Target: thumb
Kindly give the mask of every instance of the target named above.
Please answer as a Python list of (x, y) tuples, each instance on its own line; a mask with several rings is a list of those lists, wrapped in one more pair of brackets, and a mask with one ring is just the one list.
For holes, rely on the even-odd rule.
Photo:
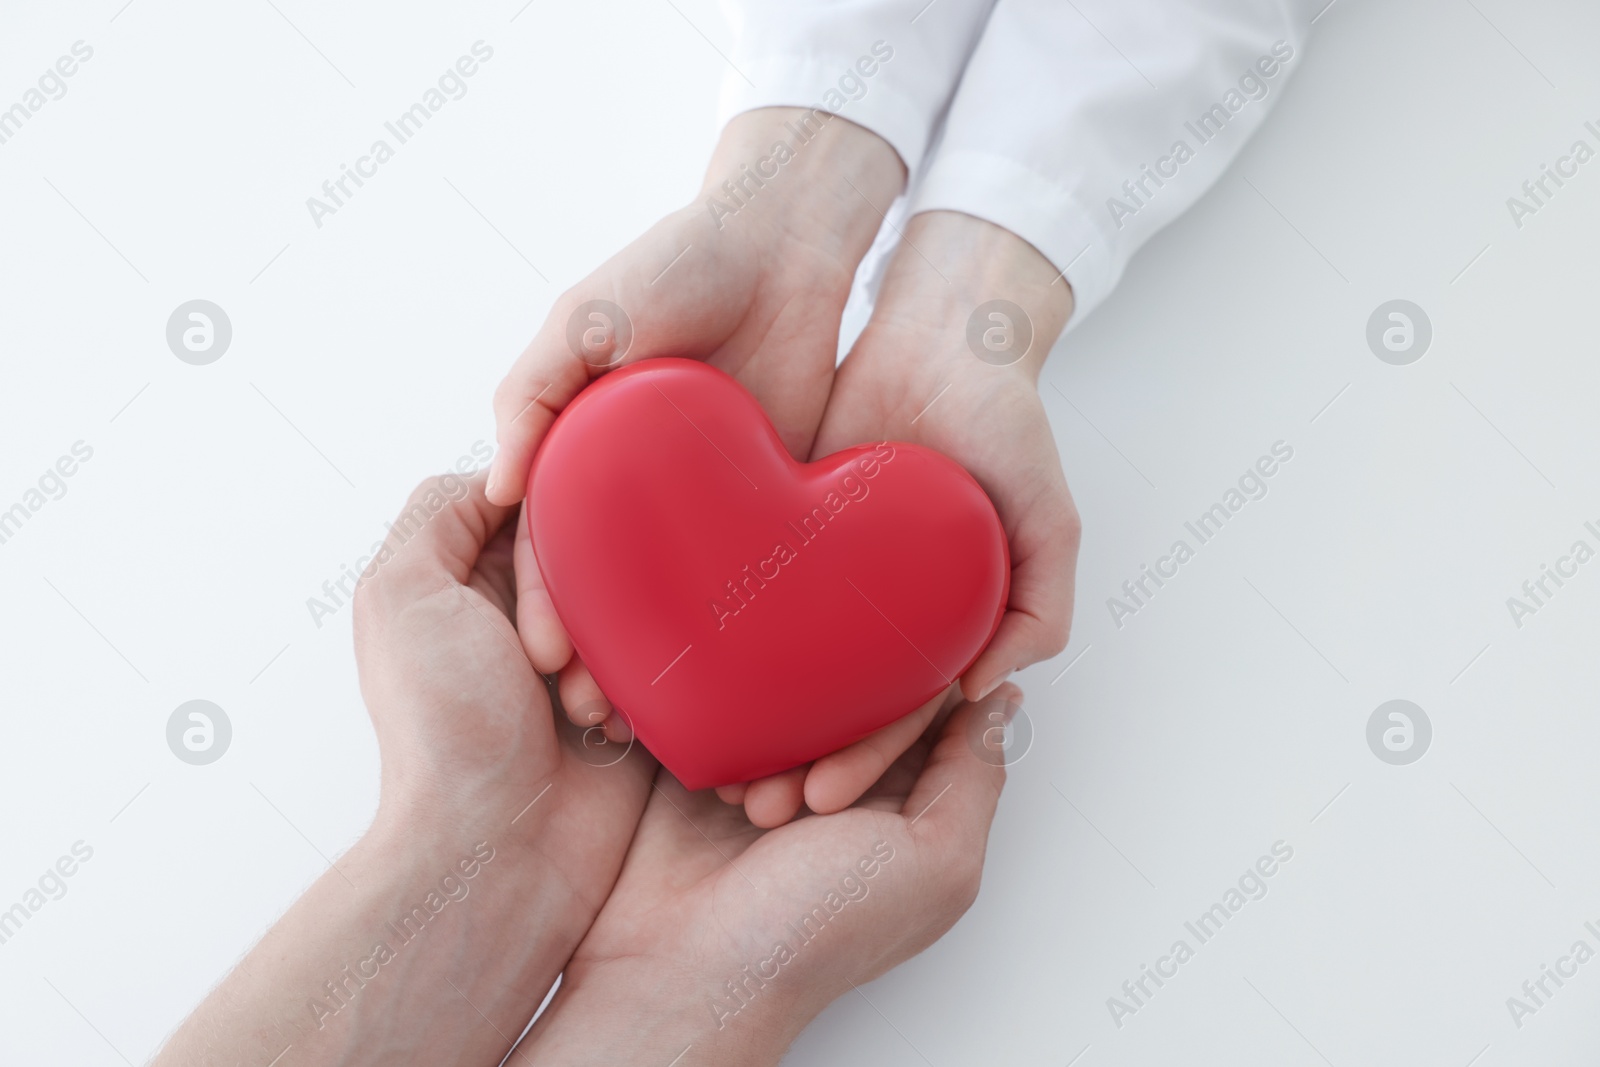
[(541, 328), (498, 387), (493, 400), (498, 448), (490, 472), (487, 497), (502, 506), (521, 500), (535, 452), (557, 415), (592, 380), (610, 370), (656, 356), (675, 355), (701, 359), (716, 349), (735, 329), (749, 294), (738, 292), (738, 284), (753, 285), (753, 271), (729, 271), (717, 246), (702, 232), (708, 228), (698, 209), (689, 217), (680, 212), (663, 220), (557, 299)]
[(1021, 710), (1022, 692), (1015, 684), (1005, 683), (983, 702), (962, 702), (945, 722), (902, 809), (913, 838), (930, 843), (952, 862), (961, 863), (975, 856), (980, 862), (1006, 776), (1004, 755), (988, 743), (987, 733), (1003, 715), (1003, 722)]

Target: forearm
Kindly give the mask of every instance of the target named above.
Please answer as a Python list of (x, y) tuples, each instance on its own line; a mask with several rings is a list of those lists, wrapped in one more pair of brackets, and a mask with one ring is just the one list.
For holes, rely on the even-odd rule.
[(174, 1067), (270, 1063), (292, 1045), (286, 1064), (494, 1064), (504, 1055), (550, 986), (588, 923), (560, 881), (537, 869), (536, 855), (492, 830), (466, 825), (433, 831), (387, 824), (381, 815), (378, 823), (303, 895), (174, 1034), (154, 1063)]

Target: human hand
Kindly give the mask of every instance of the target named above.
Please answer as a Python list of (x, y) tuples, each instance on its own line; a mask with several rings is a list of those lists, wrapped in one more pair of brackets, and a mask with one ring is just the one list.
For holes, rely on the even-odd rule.
[(369, 831), (331, 865), (173, 1035), (155, 1061), (160, 1064), (277, 1062), (290, 1047), (296, 1064), (483, 1063), (502, 1059), (594, 918), (613, 884), (647, 798), (654, 767), (642, 751), (620, 761), (584, 748), (575, 729), (554, 713), (546, 683), (528, 662), (509, 618), (520, 601), (514, 559), (515, 509), (488, 504), (481, 479), (447, 475), (419, 487), (356, 591), (355, 639), (361, 687), (378, 737), (382, 769), (379, 809)]
[[(798, 459), (807, 456), (833, 380), (840, 318), (856, 269), (883, 221), (872, 203), (889, 204), (904, 183), (905, 171), (893, 149), (878, 136), (833, 115), (824, 123), (799, 108), (764, 108), (738, 115), (725, 127), (697, 199), (664, 219), (557, 299), (540, 331), (503, 380), (494, 399), (499, 448), (491, 469), (488, 499), (503, 505), (521, 500), (534, 454), (553, 420), (589, 381), (611, 369), (662, 355), (702, 358), (737, 378), (761, 403), (785, 444)], [(552, 612), (542, 612), (527, 634), (535, 665), (545, 674), (556, 672), (571, 657), (571, 647)], [(608, 301), (627, 316), (623, 326), (611, 310), (586, 308), (590, 301)], [(792, 158), (779, 167), (773, 150), (777, 142), (792, 146)], [(728, 194), (729, 183), (743, 183), (739, 201)], [(755, 169), (777, 172), (771, 177), (752, 176)], [(713, 199), (733, 213), (712, 211)], [(813, 132), (802, 144), (794, 130)]]
[[(656, 765), (646, 752), (596, 746), (589, 732), (574, 729), (553, 706), (550, 687), (530, 663), (514, 621), (525, 612), (524, 601), (538, 584), (521, 509), (490, 504), (484, 493), (485, 476), (445, 476), (420, 485), (391, 529), (392, 559), (376, 568), (355, 599), (355, 649), (361, 688), (375, 728), (382, 759), (381, 801), (375, 826), (378, 836), (485, 837), (523, 873), (516, 888), (518, 913), (493, 939), (522, 930), (536, 957), (508, 992), (535, 999), (517, 1006), (527, 1013), (550, 984), (606, 899), (644, 806)], [(515, 1009), (500, 1024), (513, 1038), (527, 1018)]]
[(971, 743), (991, 706), (1016, 708), (1021, 690), (1007, 684), (982, 705), (963, 704), (910, 747), (853, 808), (762, 831), (738, 807), (721, 804), (707, 792), (688, 793), (662, 770), (614, 891), (563, 973), (562, 987), (522, 1048), (532, 1063), (662, 1065), (693, 1044), (695, 1064), (775, 1064), (798, 1032), (832, 1000), (894, 967), (938, 939), (969, 908), (978, 890), (986, 841), (1005, 776), (1002, 765), (979, 757)]
[[(951, 691), (868, 737), (805, 768), (750, 785), (719, 791), (729, 801), (741, 801), (765, 826), (786, 820), (803, 804), (818, 812), (834, 812), (852, 803), (923, 730), (938, 711), (960, 696), (978, 701), (1013, 671), (1060, 652), (1069, 636), (1080, 525), (1036, 384), (1045, 358), (1072, 312), (1071, 290), (1043, 256), (1008, 230), (952, 211), (914, 215), (886, 275), (871, 319), (841, 368), (812, 451), (818, 457), (861, 443), (889, 439), (924, 444), (961, 463), (985, 489), (997, 509), (1009, 540), (1012, 571), (1008, 608), (992, 641)], [(1031, 330), (1031, 342), (1024, 352), (996, 352), (993, 363), (977, 357), (967, 342), (968, 319), (977, 307), (992, 299), (1007, 299), (1021, 308)]]
[[(724, 130), (697, 200), (662, 220), (557, 300), (540, 331), (497, 389), (494, 403), (499, 448), (491, 469), (487, 498), (502, 505), (521, 500), (534, 453), (557, 415), (589, 381), (608, 370), (660, 355), (702, 358), (737, 378), (760, 402), (793, 456), (807, 457), (833, 380), (841, 316), (856, 270), (883, 221), (874, 204), (889, 204), (903, 185), (906, 171), (892, 148), (878, 136), (837, 116), (810, 117), (807, 108), (764, 108), (738, 115)], [(619, 741), (630, 736), (574, 651), (546, 593), (529, 547), (524, 562), (529, 578), (518, 606), (518, 628), (531, 661), (542, 674), (559, 674), (562, 699), (576, 724)], [(590, 301), (607, 301), (627, 317), (620, 331), (614, 310), (586, 308)], [(790, 146), (792, 158), (777, 166), (777, 142)], [(749, 178), (746, 171), (776, 169), (776, 176)], [(723, 187), (731, 181), (744, 190), (737, 200)], [(734, 213), (712, 212), (713, 199)]]
[(610, 755), (595, 755), (591, 740), (557, 720), (546, 681), (529, 662), (513, 618), (523, 613), (524, 594), (537, 583), (537, 571), (515, 561), (527, 548), (528, 531), (516, 508), (490, 504), (484, 494), (484, 478), (449, 475), (426, 482), (412, 495), (385, 545), (393, 557), (375, 567), (357, 591), (354, 628), (358, 672), (383, 759), (379, 820), (470, 825), (486, 812), (509, 819), (537, 797), (549, 796), (516, 820), (516, 831), (563, 871), (591, 917), (602, 903), (642, 807), (653, 766), (643, 754), (613, 769)]
[[(964, 697), (978, 700), (1014, 670), (1058, 653), (1068, 641), (1080, 526), (1036, 384), (1045, 359), (1072, 311), (1071, 289), (1039, 252), (1008, 231), (976, 218), (947, 211), (915, 215), (886, 273), (872, 318), (839, 371), (812, 449), (812, 459), (870, 441), (901, 440), (927, 445), (962, 464), (989, 493), (1008, 536), (1012, 568), (1009, 603), (995, 636), (956, 686), (852, 745), (807, 764), (759, 780), (718, 787), (718, 795), (728, 803), (743, 804), (750, 821), (766, 828), (783, 824), (805, 807), (826, 814), (852, 804), (933, 720)], [(990, 362), (977, 357), (967, 341), (968, 321), (981, 303), (1005, 299), (1022, 309), (1028, 344), (1018, 352), (995, 352)], [(604, 704), (591, 678), (576, 664), (562, 685), (570, 707)], [(626, 736), (614, 717), (606, 725), (611, 737)]]

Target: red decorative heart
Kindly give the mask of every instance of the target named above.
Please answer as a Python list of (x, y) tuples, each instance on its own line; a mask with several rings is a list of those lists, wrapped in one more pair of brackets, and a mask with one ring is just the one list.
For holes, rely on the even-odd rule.
[(835, 751), (908, 713), (942, 691), (971, 665), (998, 628), (1009, 590), (1009, 560), (1004, 530), (986, 494), (962, 467), (930, 449), (896, 442), (850, 448), (810, 464), (793, 461), (757, 402), (730, 376), (695, 360), (651, 359), (606, 375), (585, 389), (556, 419), (535, 458), (528, 489), (528, 517), (536, 557), (555, 608), (592, 676), (656, 757), (690, 789), (747, 781), (787, 769)]

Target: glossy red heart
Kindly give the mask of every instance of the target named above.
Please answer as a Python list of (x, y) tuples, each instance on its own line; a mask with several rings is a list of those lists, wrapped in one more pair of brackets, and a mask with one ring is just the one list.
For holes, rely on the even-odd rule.
[(536, 456), (529, 480), (527, 510), (533, 546), (552, 602), (581, 659), (651, 752), (689, 789), (753, 780), (833, 752), (908, 713), (942, 691), (972, 664), (998, 627), (1009, 592), (1009, 558), (1004, 530), (986, 494), (961, 466), (924, 447), (894, 442), (850, 448), (810, 464), (793, 461), (759, 405), (733, 378), (701, 361), (652, 358), (598, 378), (559, 414)]

